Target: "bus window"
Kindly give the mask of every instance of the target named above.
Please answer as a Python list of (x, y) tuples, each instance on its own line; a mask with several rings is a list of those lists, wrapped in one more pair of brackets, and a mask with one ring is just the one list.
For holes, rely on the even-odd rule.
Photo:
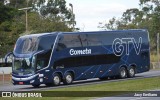
[(45, 59), (41, 59), (37, 60), (37, 67), (36, 65), (37, 70), (41, 69), (47, 66)]
[(37, 51), (38, 46), (39, 42), (39, 38), (37, 37), (22, 37), (24, 38), (19, 38), (16, 44), (15, 52), (17, 53), (24, 54), (33, 53), (31, 52)]
[(87, 37), (87, 35), (85, 34), (80, 34), (79, 37), (80, 40), (83, 47), (84, 47), (88, 46)]
[(38, 50), (48, 50), (52, 49), (52, 47), (54, 43), (55, 37), (51, 36), (44, 36), (46, 37), (42, 37), (40, 40)]
[(98, 34), (88, 34), (87, 37), (88, 42), (88, 46), (101, 46), (102, 44), (102, 42), (98, 39), (100, 39), (100, 35)]
[(65, 36), (59, 40), (56, 50), (59, 51), (60, 51), (66, 48), (79, 47), (83, 46), (82, 45), (78, 36), (80, 35), (76, 34), (73, 34), (75, 35), (69, 34), (65, 34), (67, 35), (63, 35)]
[(41, 69), (45, 67), (47, 67), (48, 63), (49, 63), (49, 59), (51, 54), (51, 50), (50, 50), (46, 51), (46, 52), (42, 54), (38, 54), (37, 57), (36, 64), (35, 65), (37, 70)]

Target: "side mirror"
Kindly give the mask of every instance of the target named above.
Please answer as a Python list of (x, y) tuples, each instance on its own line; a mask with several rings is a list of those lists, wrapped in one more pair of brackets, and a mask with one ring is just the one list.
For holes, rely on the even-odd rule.
[(5, 57), (5, 62), (6, 64), (10, 61), (9, 60), (11, 61), (13, 57), (13, 52), (10, 52), (6, 54)]

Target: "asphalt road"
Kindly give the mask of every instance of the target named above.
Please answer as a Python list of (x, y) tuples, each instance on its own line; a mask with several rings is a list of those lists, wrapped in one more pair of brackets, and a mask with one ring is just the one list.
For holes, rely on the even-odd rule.
[(38, 88), (34, 88), (30, 85), (19, 85), (5, 84), (1, 85), (3, 84), (0, 84), (0, 91), (32, 91), (47, 90), (59, 88), (71, 87), (76, 86), (86, 85), (93, 84), (98, 84), (110, 82), (120, 81), (129, 80), (141, 78), (146, 78), (151, 77), (160, 76), (160, 70), (151, 70), (151, 71), (143, 73), (137, 74), (136, 74), (135, 78), (118, 79), (107, 80), (103, 80), (103, 81), (96, 78), (95, 79), (91, 79), (80, 81), (76, 81), (72, 83), (74, 84), (68, 85), (64, 85), (49, 87), (44, 86), (46, 85), (42, 85)]

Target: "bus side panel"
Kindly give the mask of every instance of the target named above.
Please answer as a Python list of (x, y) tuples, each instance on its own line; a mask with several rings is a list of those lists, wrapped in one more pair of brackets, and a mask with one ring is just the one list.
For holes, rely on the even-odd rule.
[[(127, 70), (132, 66), (136, 66), (136, 70), (138, 74), (139, 73), (144, 72), (149, 70), (150, 63), (149, 52), (149, 44), (148, 35), (146, 32), (142, 32), (136, 33), (133, 32), (129, 33), (124, 33), (118, 34), (120, 33), (109, 34), (108, 36), (105, 34), (110, 44), (106, 45), (105, 44), (100, 46), (90, 47), (80, 47), (68, 48), (58, 52), (55, 51), (52, 58), (52, 64), (55, 64), (55, 61), (57, 61), (61, 59), (67, 58), (71, 59), (69, 58), (75, 57), (76, 60), (76, 57), (86, 56), (101, 55), (113, 54), (120, 58), (120, 60), (118, 62), (102, 64), (97, 64), (95, 63), (96, 61), (92, 59), (91, 59), (93, 64), (91, 65), (83, 65), (83, 67), (80, 63), (87, 62), (86, 60), (82, 61), (78, 61), (78, 62), (72, 59), (73, 60), (68, 60), (66, 59), (66, 62), (69, 64), (75, 63), (75, 66), (68, 66), (61, 69), (53, 68), (58, 70), (54, 70), (56, 71), (62, 71), (63, 74), (68, 71), (74, 71), (75, 75), (75, 80), (86, 79), (91, 78), (104, 77), (118, 75), (119, 73), (119, 68), (123, 66), (125, 66)], [(120, 39), (121, 43), (121, 45), (119, 46), (123, 47), (123, 51), (121, 55), (116, 55), (115, 51), (114, 53), (113, 43), (116, 38)], [(91, 54), (79, 55), (70, 55), (70, 51), (71, 49), (78, 50), (82, 50), (87, 49), (85, 48), (93, 50)], [(127, 39), (131, 42), (126, 42), (127, 40)], [(142, 37), (142, 41), (141, 43), (141, 39)], [(62, 65), (59, 66), (63, 66), (63, 62)], [(109, 59), (105, 60), (108, 61)], [(112, 59), (112, 58), (113, 57), (109, 58)], [(80, 66), (76, 66), (79, 65), (80, 64)]]

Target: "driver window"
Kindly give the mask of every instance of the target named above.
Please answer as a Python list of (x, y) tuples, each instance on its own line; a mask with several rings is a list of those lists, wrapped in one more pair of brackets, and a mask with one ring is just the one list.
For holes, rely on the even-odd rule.
[(36, 66), (38, 70), (44, 68), (46, 66), (45, 61), (46, 60), (40, 59), (42, 60), (37, 60), (37, 66)]

